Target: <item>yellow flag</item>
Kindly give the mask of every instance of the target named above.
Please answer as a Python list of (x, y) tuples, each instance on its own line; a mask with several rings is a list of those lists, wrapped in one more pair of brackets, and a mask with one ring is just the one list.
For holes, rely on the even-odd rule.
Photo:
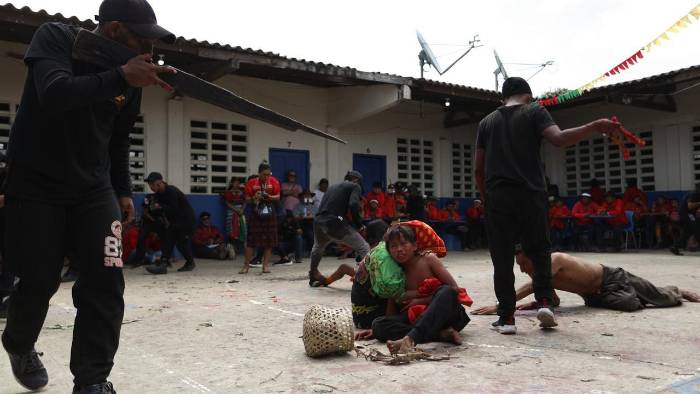
[(659, 37), (666, 40), (670, 40), (670, 38), (668, 34), (668, 29), (666, 32), (662, 33)]
[(692, 22), (689, 17), (688, 15), (687, 15), (682, 18), (679, 21), (676, 25), (682, 28), (684, 28), (690, 25)]
[(698, 5), (692, 10), (688, 13), (696, 18), (700, 19), (700, 5)]
[(653, 43), (648, 43), (650, 44), (645, 45), (643, 49), (646, 53), (650, 53), (652, 48)]
[(677, 25), (674, 25), (670, 27), (667, 31), (668, 32), (679, 33), (679, 27), (678, 29)]
[(657, 38), (653, 41), (653, 45), (656, 46), (660, 46), (661, 44), (661, 39), (659, 38)]

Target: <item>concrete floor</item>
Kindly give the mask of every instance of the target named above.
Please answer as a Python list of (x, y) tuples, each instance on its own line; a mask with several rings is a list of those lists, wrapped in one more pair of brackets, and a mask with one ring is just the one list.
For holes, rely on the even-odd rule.
[[(303, 315), (312, 303), (336, 307), (349, 305), (350, 281), (344, 280), (328, 288), (309, 289), (306, 278), (307, 264), (273, 267), (274, 274), (262, 276), (258, 268), (246, 276), (236, 274), (241, 264), (240, 256), (237, 261), (201, 261), (196, 272), (155, 277), (145, 274), (143, 269), (126, 269), (126, 308), (121, 344), (111, 378), (119, 393), (208, 393), (269, 392), (324, 393), (336, 392), (409, 393), (437, 392), (510, 393), (540, 392), (559, 393), (601, 393), (700, 392), (700, 304), (684, 303), (683, 307), (627, 313), (585, 308), (580, 297), (563, 292), (558, 329), (548, 333), (538, 329), (531, 311), (517, 315), (518, 336), (501, 336), (488, 329), (493, 316), (472, 316), (472, 321), (463, 331), (464, 346), (429, 344), (423, 348), (440, 353), (447, 351), (455, 358), (441, 362), (422, 362), (401, 366), (387, 366), (348, 354), (313, 360), (305, 355), (301, 336)], [(74, 315), (69, 284), (63, 284), (54, 298), (37, 347), (50, 374), (49, 393), (69, 393), (72, 386), (68, 363)], [(661, 253), (587, 254), (585, 258), (625, 268), (660, 285), (673, 284), (700, 291), (700, 255), (678, 257)], [(468, 289), (477, 306), (494, 303), (490, 263), (486, 251), (452, 254), (444, 261), (459, 283)], [(0, 393), (22, 393), (21, 387), (14, 383), (7, 358), (0, 356)], [(334, 257), (323, 260), (322, 267), (327, 272), (339, 263)], [(383, 345), (373, 341), (368, 344), (384, 350)], [(526, 279), (519, 274), (518, 283)]]

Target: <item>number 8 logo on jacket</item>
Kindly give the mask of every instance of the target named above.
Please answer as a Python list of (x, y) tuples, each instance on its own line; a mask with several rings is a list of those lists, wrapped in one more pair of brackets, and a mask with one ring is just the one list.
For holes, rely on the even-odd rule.
[(116, 267), (120, 268), (123, 267), (122, 254), (122, 246), (121, 242), (122, 236), (122, 227), (120, 221), (114, 221), (111, 226), (112, 235), (105, 236), (104, 253), (104, 265), (107, 267)]

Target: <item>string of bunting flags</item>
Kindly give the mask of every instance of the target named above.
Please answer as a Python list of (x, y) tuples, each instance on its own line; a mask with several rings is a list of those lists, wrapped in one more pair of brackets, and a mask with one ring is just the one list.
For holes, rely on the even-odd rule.
[(670, 33), (679, 33), (693, 23), (700, 21), (700, 3), (667, 29), (636, 52), (614, 67), (599, 77), (577, 89), (571, 90), (567, 90), (562, 93), (552, 97), (543, 98), (536, 101), (543, 106), (550, 106), (559, 104), (573, 99), (591, 90), (597, 85), (609, 77), (619, 74), (635, 65), (640, 61), (655, 48), (661, 46), (665, 40), (671, 40)]

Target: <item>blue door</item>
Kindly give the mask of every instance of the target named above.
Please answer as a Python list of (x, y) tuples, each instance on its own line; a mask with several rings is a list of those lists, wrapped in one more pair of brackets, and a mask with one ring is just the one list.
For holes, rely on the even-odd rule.
[(372, 184), (379, 181), (383, 187), (386, 187), (386, 156), (362, 154), (353, 154), (353, 169), (360, 172), (363, 176), (363, 183), (362, 185), (364, 193), (370, 192), (372, 188)]
[(305, 150), (279, 149), (277, 148), (269, 148), (269, 162), (272, 168), (273, 175), (279, 179), (280, 183), (284, 182), (284, 178), (286, 173), (291, 170), (296, 172), (297, 176), (297, 183), (305, 189), (309, 188), (309, 151)]

